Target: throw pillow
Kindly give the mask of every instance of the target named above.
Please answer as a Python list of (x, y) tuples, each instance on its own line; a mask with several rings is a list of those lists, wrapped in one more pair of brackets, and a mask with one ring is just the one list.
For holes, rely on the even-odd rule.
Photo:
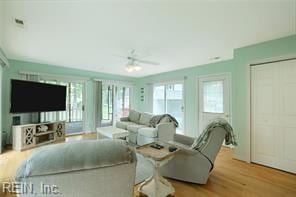
[(140, 124), (148, 126), (150, 125), (150, 121), (153, 115), (149, 113), (141, 113), (140, 119), (139, 122)]

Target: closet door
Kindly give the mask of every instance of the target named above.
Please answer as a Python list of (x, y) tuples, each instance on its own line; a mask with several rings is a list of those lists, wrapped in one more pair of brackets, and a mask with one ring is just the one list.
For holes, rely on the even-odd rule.
[(251, 158), (252, 162), (261, 164), (287, 171), (296, 173), (296, 92), (296, 60), (291, 60), (289, 61), (285, 61), (254, 66), (251, 69)]
[(251, 93), (252, 97), (251, 102), (252, 105), (251, 110), (251, 157), (252, 161), (260, 164), (267, 165), (272, 167), (276, 167), (278, 162), (279, 148), (279, 144), (277, 143), (279, 135), (277, 131), (281, 129), (279, 129), (279, 117), (276, 116), (279, 114), (279, 108), (277, 105), (279, 102), (277, 96), (277, 90), (276, 71), (275, 73), (276, 65), (261, 65), (259, 66), (255, 66), (251, 68)]
[(282, 116), (281, 123), (282, 123), (281, 128), (282, 133), (280, 138), (282, 143), (280, 153), (281, 151), (280, 160), (280, 168), (287, 171), (296, 173), (296, 60), (283, 62), (279, 65), (281, 73), (281, 77), (280, 79), (282, 82), (280, 89), (280, 95), (282, 95), (281, 105), (282, 109), (280, 115)]

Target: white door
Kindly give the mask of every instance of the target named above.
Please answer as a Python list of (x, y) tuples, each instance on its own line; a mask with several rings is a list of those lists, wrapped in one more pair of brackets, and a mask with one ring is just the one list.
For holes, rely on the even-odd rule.
[(289, 61), (285, 61), (260, 65), (254, 66), (251, 67), (251, 161), (257, 163), (291, 172), (296, 173), (296, 120), (296, 60), (291, 60)]
[(200, 77), (198, 82), (199, 92), (199, 134), (201, 134), (204, 128), (213, 120), (217, 118), (221, 118), (225, 119), (230, 122), (231, 119), (230, 114), (230, 74), (224, 74), (222, 75), (211, 76), (205, 77)]

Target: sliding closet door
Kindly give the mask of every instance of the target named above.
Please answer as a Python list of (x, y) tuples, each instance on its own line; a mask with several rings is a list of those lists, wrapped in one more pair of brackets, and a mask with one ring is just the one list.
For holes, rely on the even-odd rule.
[(251, 67), (251, 158), (253, 162), (269, 166), (291, 172), (296, 173), (296, 142), (295, 144), (296, 135), (296, 60), (291, 60), (289, 61), (285, 61), (255, 66)]
[(276, 74), (276, 65), (272, 64), (274, 65), (258, 66), (252, 67), (251, 73), (252, 83), (252, 109), (251, 107), (252, 115), (252, 138), (251, 142), (252, 152), (252, 161), (258, 163), (266, 165), (273, 167), (277, 167), (279, 152), (279, 144), (277, 140), (280, 136), (281, 132), (276, 132), (280, 130), (278, 127), (280, 125), (279, 120), (279, 100), (277, 92), (278, 86), (275, 74)]
[(283, 83), (280, 90), (281, 90), (280, 94), (283, 96), (281, 101), (282, 105), (282, 111), (283, 115), (282, 122), (282, 130), (283, 130), (281, 151), (282, 153), (281, 158), (281, 167), (286, 170), (292, 172), (296, 173), (296, 60), (292, 61), (286, 61), (281, 68), (282, 74), (282, 79)]

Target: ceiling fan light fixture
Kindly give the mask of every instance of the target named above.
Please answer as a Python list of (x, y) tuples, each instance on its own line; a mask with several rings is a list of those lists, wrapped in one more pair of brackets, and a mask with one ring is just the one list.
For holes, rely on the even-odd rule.
[(126, 71), (129, 72), (133, 72), (134, 70), (134, 69), (133, 65), (128, 64), (126, 67)]
[[(142, 70), (143, 68), (141, 64), (155, 65), (159, 65), (159, 63), (151, 61), (140, 59), (139, 60), (137, 53), (136, 55), (135, 50), (132, 50), (128, 56), (124, 57), (127, 61), (126, 67), (125, 68), (127, 72), (132, 72), (137, 71), (135, 72)], [(122, 59), (122, 56), (118, 56), (116, 57), (121, 57)]]
[(134, 65), (133, 67), (135, 71), (139, 71), (142, 70), (142, 67), (138, 65)]

